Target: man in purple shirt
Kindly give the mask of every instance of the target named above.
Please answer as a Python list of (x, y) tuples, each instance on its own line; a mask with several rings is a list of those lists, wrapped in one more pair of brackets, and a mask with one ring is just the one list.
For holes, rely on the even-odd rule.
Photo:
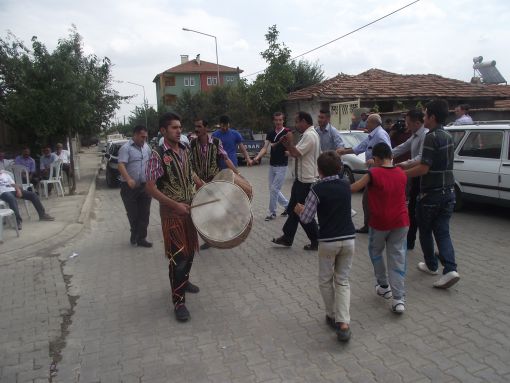
[(28, 169), (29, 175), (29, 182), (33, 184), (36, 191), (37, 189), (37, 185), (40, 179), (36, 172), (36, 166), (35, 161), (30, 155), (30, 147), (26, 146), (22, 148), (22, 154), (16, 157), (14, 163), (18, 165), (23, 165)]

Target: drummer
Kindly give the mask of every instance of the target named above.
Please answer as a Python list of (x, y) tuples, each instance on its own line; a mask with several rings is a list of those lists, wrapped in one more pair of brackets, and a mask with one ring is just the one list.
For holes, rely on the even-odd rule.
[(223, 147), (221, 140), (210, 135), (207, 120), (200, 117), (194, 118), (194, 124), (196, 137), (191, 140), (190, 145), (192, 165), (194, 171), (200, 178), (206, 182), (210, 182), (221, 170), (220, 164), (220, 160), (223, 160), (228, 168), (232, 170), (236, 174), (240, 174), (240, 173), (228, 156)]
[(161, 132), (164, 138), (163, 144), (154, 148), (146, 167), (146, 191), (160, 203), (160, 212), (165, 250), (165, 254), (169, 260), (169, 276), (176, 319), (183, 322), (190, 318), (190, 314), (185, 305), (185, 292), (198, 293), (200, 289), (189, 281), (189, 275), (195, 252), (198, 248), (198, 236), (190, 215), (190, 207), (196, 188), (202, 186), (203, 182), (192, 170), (190, 152), (184, 144), (180, 143), (181, 127), (180, 117), (173, 113), (165, 113), (160, 119), (159, 123)]
[[(192, 139), (190, 143), (190, 148), (193, 170), (200, 178), (206, 182), (210, 182), (221, 170), (221, 160), (223, 160), (227, 168), (231, 169), (234, 173), (239, 175), (240, 173), (228, 156), (223, 147), (221, 140), (209, 134), (208, 124), (207, 120), (197, 116), (194, 120), (196, 138)], [(205, 243), (200, 246), (200, 250), (205, 250), (209, 248), (209, 244)]]

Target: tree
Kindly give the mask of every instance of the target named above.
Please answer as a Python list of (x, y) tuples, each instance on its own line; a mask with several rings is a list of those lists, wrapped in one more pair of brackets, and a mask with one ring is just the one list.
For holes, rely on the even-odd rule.
[(322, 68), (318, 63), (319, 62), (312, 63), (306, 60), (300, 60), (297, 64), (294, 60), (292, 63), (293, 81), (288, 90), (289, 93), (298, 90), (321, 82), (325, 79), (324, 72)]

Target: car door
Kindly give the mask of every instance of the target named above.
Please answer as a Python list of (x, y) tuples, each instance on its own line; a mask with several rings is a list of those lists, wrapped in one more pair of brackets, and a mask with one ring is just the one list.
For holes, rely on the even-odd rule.
[(501, 155), (503, 138), (503, 131), (499, 130), (468, 130), (466, 138), (457, 149), (454, 164), (455, 176), (462, 188), (463, 193), (493, 198), (499, 198), (499, 172), (501, 165)]
[(504, 144), (505, 144), (503, 152), (503, 158), (501, 163), (500, 174), (500, 198), (510, 203), (510, 130), (505, 131), (505, 136)]

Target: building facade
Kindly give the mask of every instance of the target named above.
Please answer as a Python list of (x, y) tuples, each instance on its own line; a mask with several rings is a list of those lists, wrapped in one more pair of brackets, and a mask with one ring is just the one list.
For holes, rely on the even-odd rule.
[(158, 111), (165, 110), (171, 110), (173, 105), (186, 89), (193, 94), (210, 90), (214, 86), (221, 85), (236, 84), (240, 79), (241, 69), (226, 66), (201, 60), (199, 54), (195, 59), (189, 60), (188, 55), (181, 55), (181, 64), (168, 69), (161, 73), (155, 76), (153, 81), (155, 84), (158, 103)]

